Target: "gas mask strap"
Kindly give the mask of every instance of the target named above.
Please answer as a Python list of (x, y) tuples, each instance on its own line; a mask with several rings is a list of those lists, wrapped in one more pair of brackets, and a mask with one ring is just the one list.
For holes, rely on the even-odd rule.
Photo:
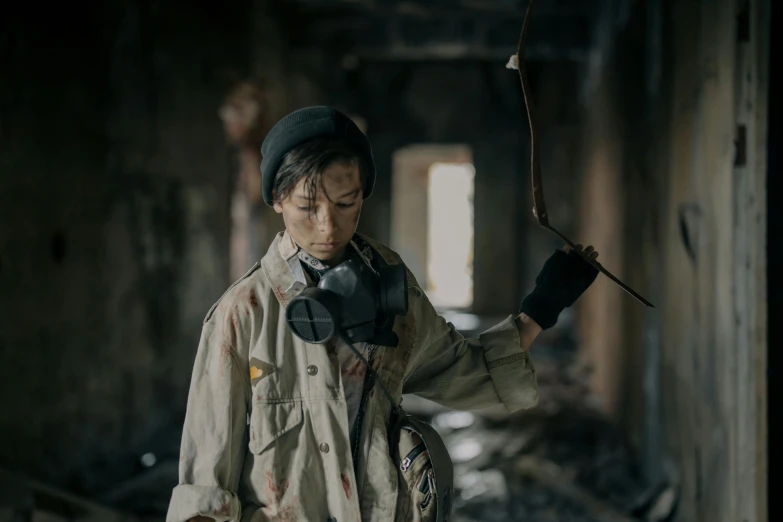
[[(378, 377), (378, 375), (366, 359), (355, 347), (347, 337), (341, 333), (340, 336), (344, 343), (350, 347), (350, 348), (366, 367), (368, 372)], [(393, 408), (399, 407), (398, 406), (391, 393), (380, 378), (376, 379), (376, 381), (380, 386), (383, 392), (389, 400)]]
[(375, 273), (375, 269), (373, 268), (371, 263), (369, 259), (367, 259), (361, 250), (356, 243), (352, 240), (351, 239), (350, 244), (367, 266), (371, 268)]

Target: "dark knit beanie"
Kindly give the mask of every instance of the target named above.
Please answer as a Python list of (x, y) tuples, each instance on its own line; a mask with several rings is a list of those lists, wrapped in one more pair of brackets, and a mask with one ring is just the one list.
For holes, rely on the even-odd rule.
[(287, 115), (274, 125), (267, 135), (261, 147), (262, 159), (261, 165), (263, 198), (266, 204), (271, 206), (273, 202), (272, 196), (275, 178), (285, 154), (297, 146), (317, 137), (334, 137), (343, 139), (355, 146), (366, 162), (367, 170), (364, 186), (364, 198), (367, 199), (371, 194), (376, 176), (375, 165), (369, 140), (349, 117), (331, 107), (323, 106), (314, 106), (297, 110)]

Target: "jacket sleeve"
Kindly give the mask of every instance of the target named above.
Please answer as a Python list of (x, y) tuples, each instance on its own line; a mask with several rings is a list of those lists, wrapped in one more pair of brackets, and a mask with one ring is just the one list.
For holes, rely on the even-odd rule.
[(513, 315), (473, 339), (465, 338), (449, 323), (437, 313), (424, 292), (419, 287), (410, 287), (409, 292), (416, 330), (414, 349), (407, 369), (402, 393), (411, 393), (453, 409), (472, 410), (503, 404), (509, 413), (536, 406), (538, 399), (538, 392), (534, 367), (528, 352), (521, 349), (519, 335)]
[(248, 333), (244, 331), (241, 313), (236, 306), (228, 306), (224, 300), (204, 323), (193, 370), (181, 443), (178, 484), (173, 491), (166, 522), (184, 522), (198, 515), (206, 516), (218, 522), (239, 521), (241, 510), (237, 490), (247, 446), (246, 434), (249, 391), (250, 387), (247, 358)]

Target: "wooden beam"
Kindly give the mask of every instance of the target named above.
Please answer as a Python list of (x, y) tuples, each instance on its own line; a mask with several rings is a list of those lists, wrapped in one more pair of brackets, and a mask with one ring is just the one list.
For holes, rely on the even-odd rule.
[(735, 476), (736, 520), (758, 522), (767, 521), (767, 395), (766, 368), (767, 364), (766, 269), (766, 202), (768, 90), (770, 35), (770, 0), (751, 0), (741, 4), (737, 17), (735, 80), (735, 158), (733, 196), (734, 218), (734, 291), (735, 343), (737, 378), (733, 392), (736, 432), (734, 448), (736, 467), (732, 472)]
[[(340, 13), (357, 13), (390, 16), (403, 15), (420, 17), (437, 18), (457, 16), (461, 17), (504, 16), (517, 16), (522, 17), (527, 7), (528, 1), (516, 2), (464, 2), (451, 1), (440, 3), (428, 3), (404, 1), (380, 2), (369, 0), (277, 0), (283, 7), (292, 9), (304, 16), (313, 15), (328, 16)], [(589, 15), (596, 9), (592, 2), (568, 2), (565, 6), (561, 3), (541, 2), (535, 6), (535, 17), (563, 17)]]
[[(391, 56), (395, 59), (409, 59), (423, 53), (430, 57), (503, 55), (505, 61), (515, 50), (522, 22), (523, 12), (478, 16), (462, 11), (453, 15), (432, 17), (407, 16), (374, 12), (363, 13), (319, 14), (290, 11), (286, 18), (290, 26), (290, 46), (296, 49), (316, 47), (340, 53), (351, 53), (358, 49), (364, 54)], [(582, 62), (592, 44), (592, 19), (587, 15), (566, 16), (538, 15), (528, 40), (528, 57), (532, 59), (562, 59)]]
[[(486, 21), (432, 20), (423, 21), (397, 17), (387, 18), (354, 16), (343, 19), (322, 18), (315, 20), (306, 19), (297, 21), (303, 28), (292, 37), (290, 44), (293, 49), (318, 49), (340, 55), (352, 55), (369, 60), (383, 60), (408, 61), (465, 59), (506, 61), (515, 51), (521, 22), (514, 19), (496, 19)], [(583, 19), (579, 22), (565, 22), (555, 19), (538, 22), (532, 32), (526, 51), (527, 58), (533, 61), (561, 61), (586, 62), (591, 43), (589, 20)]]
[[(416, 46), (402, 45), (387, 48), (357, 48), (350, 54), (362, 60), (369, 61), (437, 61), (460, 60), (491, 61), (506, 62), (517, 50), (513, 47), (503, 47), (493, 48), (472, 46), (463, 44), (444, 44)], [(553, 61), (586, 62), (588, 53), (586, 50), (577, 48), (561, 49), (546, 45), (533, 45), (526, 48), (526, 56), (529, 61)]]

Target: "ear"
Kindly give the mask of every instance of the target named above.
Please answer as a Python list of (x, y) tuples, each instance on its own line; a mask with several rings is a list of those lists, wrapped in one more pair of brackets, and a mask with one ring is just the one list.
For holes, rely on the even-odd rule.
[(276, 212), (276, 213), (280, 214), (283, 212), (283, 208), (281, 202), (278, 201), (276, 192), (273, 189), (272, 195), (273, 207)]

